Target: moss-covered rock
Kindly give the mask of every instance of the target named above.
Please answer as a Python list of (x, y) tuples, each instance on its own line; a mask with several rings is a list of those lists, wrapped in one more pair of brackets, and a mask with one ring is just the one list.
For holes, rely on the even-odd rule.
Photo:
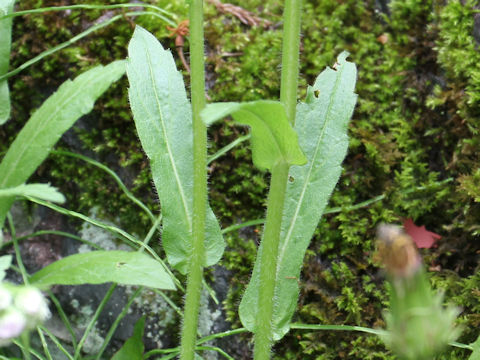
[[(338, 210), (325, 215), (321, 221), (309, 250), (300, 282), (302, 290), (295, 321), (328, 324), (347, 324), (373, 327), (384, 326), (380, 312), (387, 304), (382, 275), (372, 261), (374, 230), (379, 222), (398, 222), (407, 217), (443, 236), (437, 248), (424, 250), (426, 266), (432, 270), (432, 285), (446, 291), (446, 298), (464, 308), (459, 321), (467, 325), (461, 341), (468, 343), (478, 337), (479, 308), (475, 298), (480, 288), (478, 273), (479, 254), (480, 178), (479, 171), (480, 57), (474, 29), (477, 0), (392, 0), (386, 9), (376, 0), (304, 0), (302, 34), (300, 96), (304, 98), (306, 86), (345, 49), (359, 68), (358, 103), (350, 128), (350, 147), (342, 176), (329, 205)], [(282, 7), (274, 0), (231, 0), (233, 4), (241, 6), (270, 21), (270, 27), (248, 27), (231, 14), (222, 14), (210, 3), (206, 4), (206, 48), (208, 93), (213, 101), (248, 101), (262, 98), (276, 99), (279, 93)], [(153, 209), (157, 209), (148, 166), (136, 136), (127, 101), (126, 80), (115, 85), (97, 104), (93, 113), (83, 119), (63, 139), (62, 147), (88, 154), (118, 172), (132, 191)], [(75, 76), (93, 65), (125, 57), (127, 45), (132, 32), (132, 22), (120, 20), (38, 63), (11, 79), (13, 120), (0, 130), (0, 151), (4, 150), (33, 110), (67, 78)], [(37, 178), (49, 179), (69, 196), (69, 207), (82, 212), (99, 205), (104, 217), (118, 219), (126, 229), (141, 235), (148, 231), (149, 221), (123, 194), (104, 172), (67, 157), (55, 155), (37, 171)], [(268, 175), (253, 168), (248, 143), (243, 143), (210, 165), (210, 195), (212, 206), (224, 226), (263, 217)], [(288, 334), (275, 348), (276, 359), (394, 359), (376, 337), (356, 333), (310, 332), (296, 330)], [(111, 16), (112, 12), (87, 10), (24, 16), (15, 20), (12, 63), (14, 67), (86, 29), (102, 16)], [(232, 272), (231, 291), (223, 306), (234, 326), (240, 325), (236, 313), (238, 303), (251, 271), (259, 228), (238, 235), (227, 234), (228, 248), (221, 263)], [(228, 123), (210, 129), (211, 154), (246, 132)], [(165, 46), (175, 48), (164, 23), (146, 16), (133, 20), (156, 34)], [(161, 0), (155, 3), (176, 14), (177, 22), (188, 17), (184, 2)], [(61, 4), (55, 1), (27, 0), (18, 3), (22, 9)], [(466, 350), (452, 350), (445, 358), (467, 358)], [(376, 197), (380, 200), (353, 211), (348, 207)]]

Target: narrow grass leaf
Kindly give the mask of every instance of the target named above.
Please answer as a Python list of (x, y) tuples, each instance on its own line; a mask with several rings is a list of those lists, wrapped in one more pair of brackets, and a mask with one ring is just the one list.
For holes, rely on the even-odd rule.
[(111, 360), (143, 360), (144, 347), (143, 338), (145, 322), (145, 316), (142, 316), (136, 323), (134, 327), (133, 334), (124, 344), (114, 355)]
[[(186, 274), (192, 239), (193, 203), (193, 136), (191, 107), (187, 97), (182, 76), (177, 70), (171, 52), (164, 49), (154, 36), (144, 29), (137, 26), (128, 48), (129, 54), (127, 66), (127, 73), (130, 84), (129, 93), (130, 102), (138, 134), (144, 150), (149, 158), (154, 182), (162, 208), (163, 222), (162, 243), (170, 264), (181, 272)], [(213, 265), (221, 258), (225, 245), (218, 222), (209, 206), (208, 206), (206, 224), (206, 241), (205, 266)]]
[(65, 198), (56, 188), (51, 186), (47, 184), (23, 184), (16, 187), (3, 189), (0, 189), (0, 198), (5, 197), (21, 196), (26, 197), (30, 196), (39, 199), (54, 202), (61, 203), (65, 202)]
[[(7, 18), (0, 21), (0, 76), (1, 76), (8, 72), (11, 44), (12, 18)], [(0, 81), (0, 125), (4, 124), (8, 119), (10, 115), (10, 103), (9, 90), (7, 80)], [(0, 17), (13, 12), (13, 7), (16, 0), (0, 0)]]
[(117, 251), (93, 251), (91, 252), (77, 254), (66, 257), (51, 264), (34, 274), (30, 279), (31, 283), (39, 286), (44, 285), (66, 285), (97, 284), (113, 282), (125, 285), (138, 285), (167, 290), (175, 290), (175, 286), (171, 277), (165, 270), (161, 263), (147, 255), (139, 252)]
[[(111, 84), (120, 78), (125, 72), (125, 61), (116, 61), (106, 66), (98, 66), (85, 72), (72, 81), (68, 80), (60, 86), (58, 90), (46, 100), (28, 121), (9, 148), (0, 165), (0, 189), (18, 186), (26, 182), (36, 169), (45, 159), (53, 147), (63, 134), (83, 115), (91, 111), (97, 98), (107, 90)], [(6, 214), (13, 202), (13, 198), (0, 200), (0, 226)]]
[(209, 104), (202, 112), (202, 118), (207, 125), (209, 125), (229, 115), (231, 115), (238, 124), (250, 126), (252, 134), (251, 138), (252, 144), (252, 155), (254, 164), (261, 169), (271, 169), (277, 163), (284, 162), (290, 164), (302, 165), (306, 163), (306, 159), (301, 149), (298, 144), (298, 138), (296, 133), (289, 123), (283, 104), (279, 102), (266, 100), (243, 103), (236, 103), (232, 102)]
[[(275, 292), (275, 304), (272, 325), (272, 335), (275, 340), (282, 338), (288, 331), (291, 318), (296, 308), (299, 292), (298, 281), (303, 262), (304, 255), (330, 196), (341, 174), (341, 164), (346, 154), (348, 146), (347, 127), (355, 105), (357, 96), (354, 91), (357, 74), (355, 64), (345, 60), (349, 53), (343, 52), (337, 59), (336, 69), (326, 68), (317, 78), (313, 87), (309, 89), (306, 102), (297, 105), (296, 126), (300, 145), (308, 160), (308, 164), (301, 166), (294, 166), (290, 168), (281, 230)], [(259, 299), (259, 260), (261, 256), (262, 246), (260, 245), (252, 277), (240, 305), (239, 312), (242, 323), (249, 331), (254, 331)]]

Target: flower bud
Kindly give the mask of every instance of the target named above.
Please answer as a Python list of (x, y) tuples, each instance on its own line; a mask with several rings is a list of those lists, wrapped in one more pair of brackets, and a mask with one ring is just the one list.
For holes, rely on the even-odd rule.
[(403, 277), (411, 277), (421, 268), (422, 262), (416, 246), (411, 237), (408, 235), (398, 226), (386, 224), (379, 224), (377, 231), (377, 257), (379, 261), (385, 268), (388, 274), (396, 278)]
[(20, 335), (25, 329), (27, 321), (24, 315), (20, 311), (13, 307), (11, 307), (6, 310), (2, 311), (0, 318), (0, 346), (4, 346), (9, 344), (12, 339)]
[(18, 290), (15, 296), (14, 304), (16, 308), (25, 314), (28, 320), (30, 327), (34, 327), (37, 323), (45, 320), (50, 317), (50, 312), (48, 306), (44, 297), (40, 291), (36, 288), (27, 286)]
[(451, 306), (444, 308), (443, 303), (443, 295), (434, 293), (423, 268), (421, 258), (413, 241), (400, 227), (392, 225), (380, 225), (377, 232), (378, 238), (378, 258), (383, 264), (386, 270), (390, 286), (390, 308), (384, 315), (388, 331), (382, 337), (383, 341), (402, 359), (409, 360), (431, 360), (450, 342), (455, 340), (460, 334), (460, 328), (453, 326), (459, 313), (458, 308)]

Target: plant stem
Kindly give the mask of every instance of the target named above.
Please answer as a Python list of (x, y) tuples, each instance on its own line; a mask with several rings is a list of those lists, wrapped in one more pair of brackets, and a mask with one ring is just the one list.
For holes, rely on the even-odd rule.
[(205, 225), (207, 201), (207, 181), (206, 177), (207, 159), (207, 142), (206, 127), (200, 117), (200, 112), (205, 106), (204, 42), (203, 27), (203, 0), (191, 0), (190, 7), (190, 17), (191, 95), (193, 122), (193, 148), (194, 152), (193, 161), (194, 170), (193, 187), (194, 191), (193, 206), (193, 242), (188, 267), (187, 283), (181, 343), (181, 350), (180, 359), (185, 360), (194, 360), (195, 355), (196, 337), (202, 285), (205, 244)]
[(114, 282), (109, 288), (97, 308), (93, 316), (87, 326), (80, 341), (79, 342), (73, 358), (76, 360), (81, 359), (81, 350), (89, 335), (99, 318), (102, 312), (117, 286)]
[(20, 337), (22, 345), (21, 349), (23, 354), (24, 360), (29, 360), (31, 359), (30, 348), (30, 342), (29, 333), (27, 332), (25, 332), (20, 335)]
[(135, 291), (130, 297), (120, 313), (116, 318), (107, 333), (105, 337), (102, 345), (100, 349), (95, 356), (95, 360), (100, 360), (106, 348), (109, 344), (117, 328), (122, 320), (128, 313), (133, 302), (142, 291), (144, 286), (139, 286)]
[(260, 276), (259, 297), (258, 312), (255, 333), (254, 360), (268, 360), (270, 357), (270, 351), (273, 343), (271, 325), (272, 327), (272, 317), (275, 299), (274, 295), (279, 241), (285, 193), (287, 183), (289, 166), (283, 162), (273, 167), (267, 206), (267, 213), (264, 234), (262, 242), (262, 251), (260, 261)]
[(27, 271), (23, 263), (23, 262), (20, 249), (18, 240), (16, 236), (16, 229), (13, 220), (13, 218), (10, 213), (11, 212), (7, 212), (7, 217), (10, 227), (10, 232), (12, 239), (13, 244), (17, 263), (24, 283), (25, 285), (29, 285), (29, 276)]
[[(267, 207), (267, 214), (264, 235), (262, 242), (262, 250), (260, 262), (260, 275), (258, 319), (255, 331), (255, 341), (254, 356), (255, 360), (268, 360), (273, 342), (272, 333), (272, 317), (275, 304), (275, 289), (277, 266), (278, 251), (285, 194), (288, 178), (289, 164), (279, 163), (273, 167)], [(298, 58), (299, 50), (301, 0), (285, 0), (282, 59), (281, 90), (280, 100), (284, 103), (289, 122), (293, 125), (295, 121), (299, 66)]]
[(280, 99), (285, 105), (287, 116), (291, 124), (294, 125), (295, 121), (297, 98), (298, 79), (299, 71), (299, 60), (301, 17), (301, 8), (302, 0), (285, 0), (284, 19), (283, 39), (282, 48), (282, 62), (281, 85)]

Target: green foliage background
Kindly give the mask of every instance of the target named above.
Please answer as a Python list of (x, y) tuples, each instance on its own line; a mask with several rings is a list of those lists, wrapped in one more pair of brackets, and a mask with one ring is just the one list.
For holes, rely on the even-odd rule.
[[(358, 103), (350, 128), (351, 142), (342, 177), (330, 202), (330, 207), (346, 207), (384, 194), (383, 200), (356, 211), (343, 210), (323, 217), (308, 253), (300, 282), (302, 291), (295, 321), (328, 324), (352, 324), (372, 327), (383, 326), (381, 311), (387, 304), (382, 274), (372, 261), (375, 227), (380, 222), (401, 222), (401, 218), (409, 218), (443, 236), (436, 248), (422, 251), (435, 288), (445, 290), (447, 299), (464, 308), (459, 321), (467, 326), (460, 341), (470, 344), (477, 336), (480, 323), (479, 227), (480, 209), (480, 119), (480, 34), (473, 32), (479, 6), (476, 0), (394, 0), (383, 10), (376, 0), (305, 0), (303, 17), (301, 97), (305, 95), (306, 86), (345, 49), (359, 68)], [(244, 26), (232, 15), (219, 13), (213, 5), (206, 3), (206, 27), (207, 85), (212, 101), (241, 101), (278, 98), (281, 39), (281, 2), (274, 0), (231, 0), (233, 4), (241, 6), (273, 22), (270, 28)], [(62, 147), (86, 153), (116, 170), (135, 193), (157, 209), (147, 163), (134, 130), (124, 79), (113, 86), (97, 104), (94, 112), (77, 125), (64, 139)], [(13, 120), (0, 129), (0, 151), (4, 151), (32, 112), (64, 81), (97, 64), (124, 58), (133, 29), (129, 21), (121, 21), (44, 60), (11, 80)], [(126, 229), (142, 234), (146, 231), (148, 222), (103, 173), (69, 158), (52, 155), (37, 172), (36, 177), (49, 179), (69, 197), (69, 207), (85, 213), (93, 206), (99, 206), (103, 216), (118, 219)], [(250, 150), (244, 144), (210, 165), (211, 205), (224, 226), (263, 217), (268, 176), (252, 167)], [(274, 348), (277, 359), (394, 359), (373, 336), (349, 333), (293, 331)], [(14, 20), (12, 68), (91, 26), (106, 11), (75, 11), (26, 16)], [(237, 306), (253, 265), (258, 229), (227, 235), (228, 249), (221, 264), (232, 271), (231, 290), (223, 305), (234, 327), (240, 325), (236, 314)], [(228, 124), (210, 129), (211, 154), (245, 132)], [(134, 20), (155, 34), (166, 47), (176, 48), (164, 23), (147, 16)], [(184, 0), (151, 2), (178, 15), (178, 22), (188, 17)], [(21, 0), (18, 9), (65, 5), (67, 1)], [(453, 349), (441, 359), (466, 358), (468, 352)], [(96, 3), (92, 1), (78, 1), (74, 3)], [(127, 2), (109, 0), (102, 3)]]

